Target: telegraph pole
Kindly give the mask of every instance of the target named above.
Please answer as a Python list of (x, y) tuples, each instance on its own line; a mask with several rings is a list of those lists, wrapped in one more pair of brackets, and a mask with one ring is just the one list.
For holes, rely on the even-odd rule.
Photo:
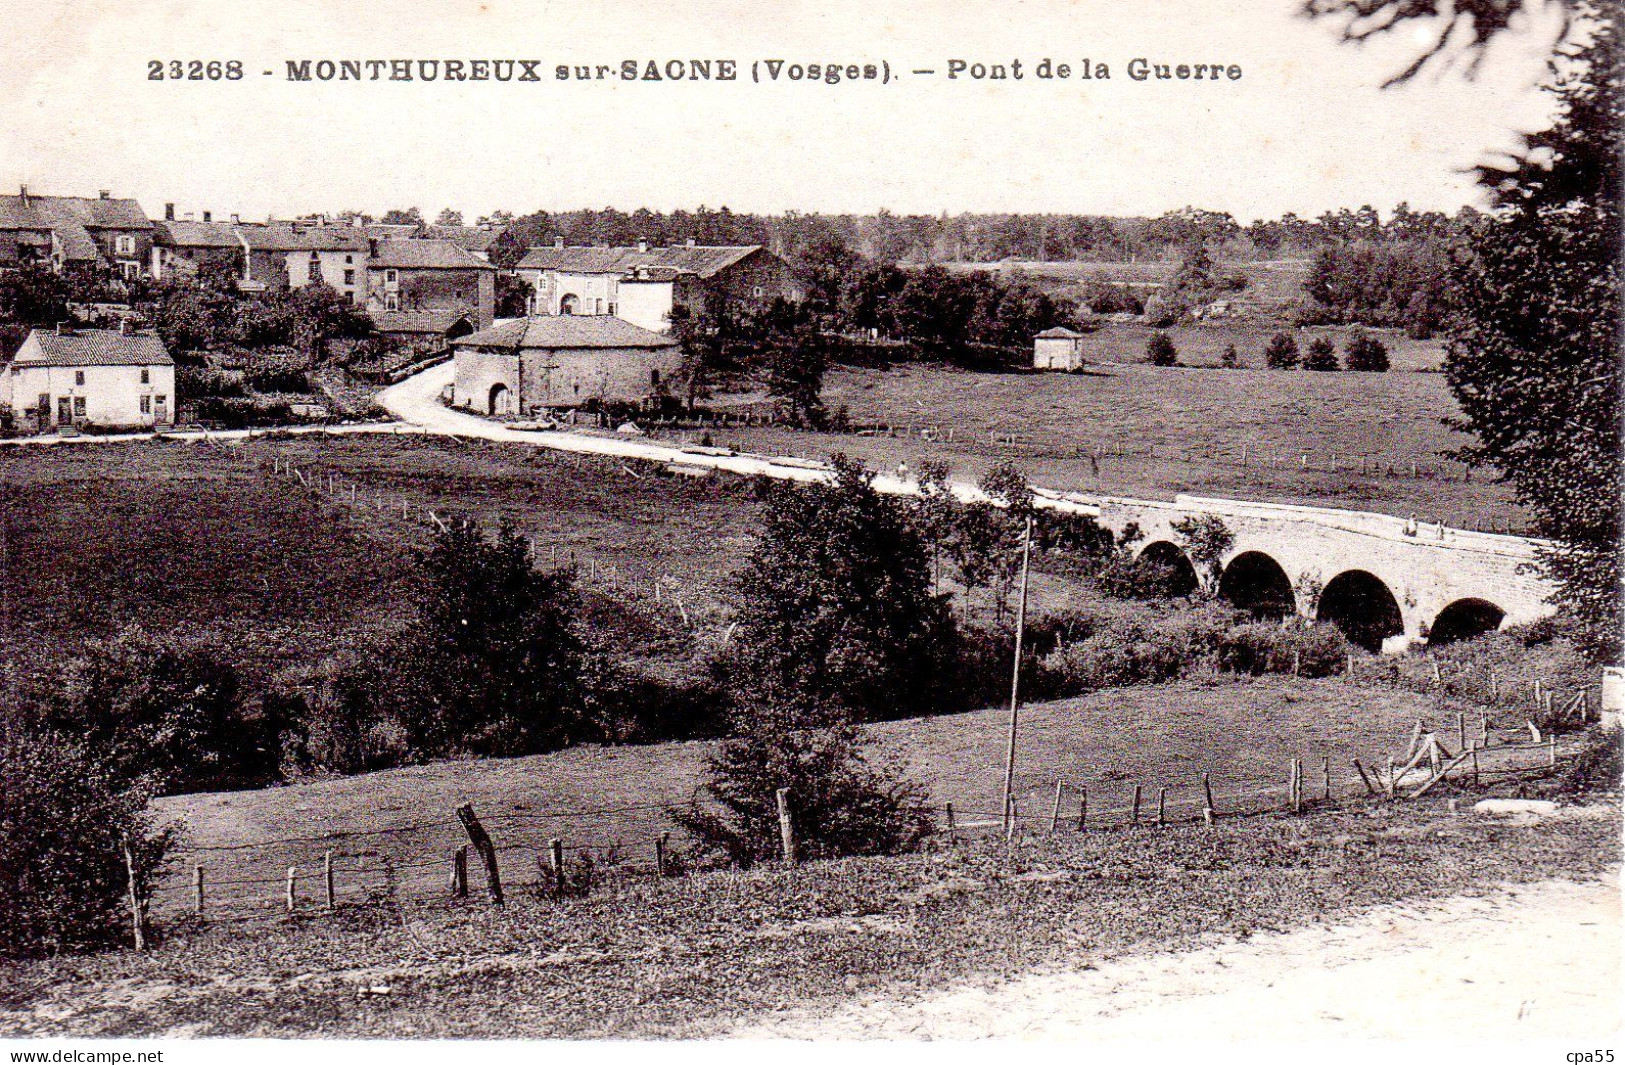
[(1026, 520), (1023, 538), (1021, 580), (1016, 625), (1014, 659), (1013, 663), (1006, 764), (1003, 791), (1003, 826), (1007, 837), (1011, 829), (1013, 778), (1015, 769), (1021, 660), (1028, 592), (1028, 586), (1033, 520), (1030, 515)]

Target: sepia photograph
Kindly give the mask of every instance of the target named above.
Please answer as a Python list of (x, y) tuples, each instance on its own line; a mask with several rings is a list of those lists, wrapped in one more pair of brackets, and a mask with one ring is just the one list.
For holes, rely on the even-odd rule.
[(0, 568), (0, 1049), (11, 1063), (174, 1065), (224, 1051), (248, 1061), (424, 1060), (467, 1051), (500, 1061), (857, 1052), (939, 1061), (963, 1041), (1020, 1041), (1042, 1058), (1141, 1062), (1430, 1059), (1606, 1065), (1622, 1047), (1621, 218), (1623, 0), (484, 0), (0, 0)]

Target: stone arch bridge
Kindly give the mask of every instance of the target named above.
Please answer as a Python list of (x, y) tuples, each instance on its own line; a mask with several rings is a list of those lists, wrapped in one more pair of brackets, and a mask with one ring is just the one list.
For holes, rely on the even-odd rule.
[[(1355, 642), (1373, 651), (1396, 652), (1418, 642), (1446, 642), (1551, 615), (1551, 584), (1533, 566), (1540, 542), (1522, 537), (1472, 532), (1371, 513), (1180, 495), (1170, 502), (1041, 493), (1045, 503), (1058, 509), (1092, 514), (1118, 537), (1137, 526), (1135, 549), (1142, 557), (1162, 562), (1239, 606), (1265, 616), (1296, 615), (1337, 624)], [(1201, 567), (1191, 558), (1187, 539), (1175, 527), (1186, 520), (1206, 516), (1218, 518), (1235, 539), (1215, 567)]]

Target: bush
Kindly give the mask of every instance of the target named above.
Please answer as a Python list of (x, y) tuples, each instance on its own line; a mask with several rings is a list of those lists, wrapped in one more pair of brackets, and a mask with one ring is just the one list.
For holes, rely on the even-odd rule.
[(31, 679), (30, 695), (46, 728), (75, 736), (117, 778), (159, 794), (261, 786), (277, 779), (280, 754), (275, 722), (245, 711), (237, 671), (210, 649), (131, 628), (112, 638), (88, 643), (82, 655), (59, 670)]
[(1155, 366), (1169, 367), (1178, 365), (1178, 351), (1173, 341), (1166, 333), (1159, 330), (1152, 333), (1148, 341), (1146, 350), (1148, 363)]
[(1592, 726), (1586, 733), (1581, 749), (1572, 761), (1568, 762), (1557, 782), (1560, 793), (1582, 796), (1594, 793), (1617, 793), (1621, 786), (1622, 773), (1625, 769), (1622, 765), (1622, 733), (1620, 727), (1604, 728), (1601, 724)]
[(1259, 621), (1236, 625), (1224, 633), (1218, 643), (1219, 665), (1226, 671), (1259, 675), (1267, 673), (1292, 673), (1296, 664), (1299, 674), (1306, 677), (1322, 677), (1344, 673), (1348, 655), (1354, 649), (1338, 628), (1328, 624), (1307, 625), (1291, 623), (1284, 626), (1278, 622)]
[(1179, 678), (1186, 667), (1185, 649), (1178, 640), (1144, 622), (1134, 620), (1111, 625), (1079, 642), (1066, 645), (1042, 659), (1040, 685), (1053, 698), (1065, 698), (1104, 688), (1163, 683)]
[(1134, 557), (1125, 550), (1113, 555), (1096, 573), (1096, 584), (1102, 593), (1114, 598), (1133, 600), (1159, 600), (1189, 595), (1192, 589), (1189, 571), (1177, 564), (1144, 557)]
[(1329, 338), (1322, 336), (1315, 339), (1310, 345), (1303, 361), (1303, 368), (1312, 371), (1336, 371), (1340, 369), (1335, 347)]
[(1390, 366), (1388, 351), (1385, 345), (1378, 339), (1362, 331), (1356, 331), (1349, 338), (1345, 347), (1345, 362), (1347, 369), (1353, 371), (1376, 372), (1386, 372)]
[(1238, 351), (1234, 343), (1229, 343), (1220, 357), (1220, 368), (1231, 369), (1242, 368)]
[(221, 428), (231, 429), (292, 424), (300, 420), (293, 416), (291, 407), (287, 402), (259, 403), (252, 400), (215, 397), (199, 398), (194, 409), (194, 416), (197, 420), (214, 424)]
[(1273, 335), (1268, 342), (1264, 351), (1265, 366), (1272, 369), (1295, 369), (1299, 362), (1299, 354), (1296, 340), (1288, 333), (1281, 332)]
[(932, 831), (923, 790), (905, 781), (893, 768), (872, 766), (866, 759), (861, 731), (835, 713), (756, 704), (748, 709), (749, 719), (740, 722), (741, 732), (708, 761), (708, 779), (701, 789), (720, 809), (695, 806), (673, 813), (674, 822), (694, 836), (698, 853), (745, 867), (781, 854), (776, 790), (787, 787), (800, 856), (811, 858), (897, 853), (913, 848)]
[(394, 701), (400, 690), (392, 665), (392, 649), (380, 642), (376, 645), (365, 644), (342, 651), (323, 662), (312, 675), (284, 679), (265, 696), (266, 716), (288, 723), (281, 733), (281, 766), (284, 776), (290, 777), (312, 773), (353, 774), (390, 768), (411, 762), (413, 753)]
[(206, 366), (176, 366), (175, 376), (177, 400), (201, 399), (205, 397), (242, 398), (246, 393), (243, 383), (237, 376), (226, 374)]
[(262, 367), (249, 370), (244, 374), (244, 383), (255, 392), (308, 394), (313, 391), (308, 375), (304, 370), (281, 367)]
[(129, 932), (127, 867), (121, 846), (128, 840), (142, 878), (137, 890), (151, 883), (174, 839), (170, 831), (155, 831), (145, 813), (146, 793), (125, 788), (124, 773), (111, 770), (76, 739), (63, 734), (16, 729), (0, 739), (0, 957), (21, 958), (125, 942)]

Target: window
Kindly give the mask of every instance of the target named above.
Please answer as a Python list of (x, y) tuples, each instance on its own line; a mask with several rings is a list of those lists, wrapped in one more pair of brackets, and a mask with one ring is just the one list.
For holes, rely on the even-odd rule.
[(151, 397), (144, 395), (140, 397), (140, 411), (143, 415), (150, 414), (151, 410)]
[(311, 283), (321, 283), (323, 279), (322, 263), (318, 252), (312, 251), (308, 265), (308, 278)]
[(385, 282), (391, 284), (396, 283), (398, 279), (397, 271), (394, 269), (389, 269), (385, 271)]
[(128, 235), (118, 235), (115, 244), (117, 254), (126, 255), (134, 254), (136, 247), (135, 237)]
[(602, 315), (604, 312), (604, 300), (600, 299), (595, 299), (595, 314)]
[(86, 412), (86, 402), (85, 397), (73, 397), (73, 414), (76, 419), (83, 418)]
[(759, 285), (752, 287), (752, 296), (759, 299), (763, 297), (765, 293), (763, 287)]
[(140, 371), (140, 384), (150, 384), (150, 369), (144, 366)]
[(85, 371), (76, 371), (74, 376), (75, 378), (75, 386), (81, 387), (85, 385)]
[(134, 279), (138, 277), (140, 269), (138, 264), (134, 262), (124, 262), (120, 264), (122, 275), (125, 279)]
[[(346, 255), (344, 260), (347, 265), (353, 263), (353, 255)], [(347, 273), (353, 273), (353, 271), (347, 271)]]
[(355, 282), (355, 269), (345, 269), (343, 273), (344, 284), (347, 286), (353, 286)]
[(617, 304), (612, 301), (608, 305), (608, 314), (612, 316), (617, 315)]
[(397, 296), (393, 294), (388, 294), (385, 299), (385, 309), (388, 311), (399, 311), (399, 301)]
[(660, 385), (660, 371), (657, 369), (650, 369), (650, 383), (652, 388), (658, 388)]

